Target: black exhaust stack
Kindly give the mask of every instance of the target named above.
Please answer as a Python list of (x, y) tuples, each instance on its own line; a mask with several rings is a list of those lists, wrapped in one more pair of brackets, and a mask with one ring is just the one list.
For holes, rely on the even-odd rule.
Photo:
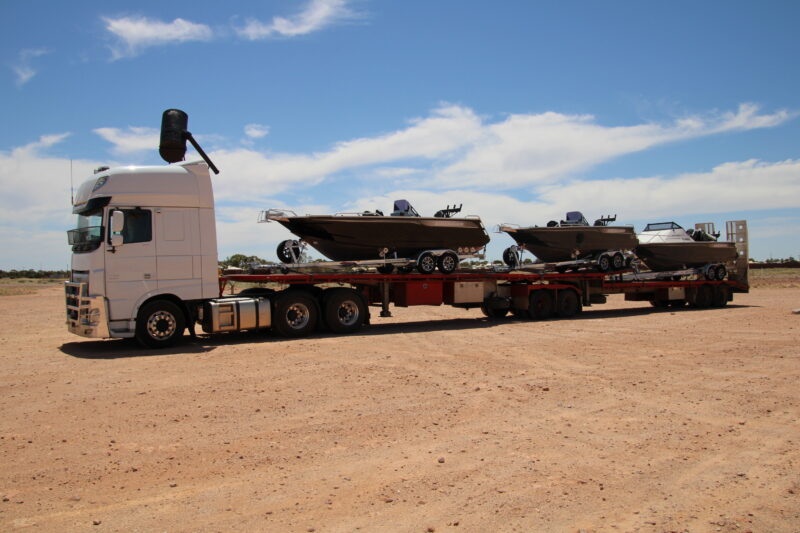
[(217, 168), (195, 140), (192, 135), (188, 130), (188, 115), (183, 111), (176, 109), (169, 109), (163, 112), (162, 118), (161, 135), (160, 139), (159, 152), (163, 160), (169, 163), (174, 163), (184, 160), (186, 151), (186, 140), (188, 140), (201, 156), (215, 174), (220, 174)]

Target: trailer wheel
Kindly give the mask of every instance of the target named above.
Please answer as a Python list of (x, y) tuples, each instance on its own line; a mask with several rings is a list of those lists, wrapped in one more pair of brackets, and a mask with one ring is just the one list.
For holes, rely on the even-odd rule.
[(352, 333), (360, 329), (365, 321), (366, 313), (366, 307), (362, 299), (358, 293), (351, 289), (329, 289), (323, 297), (324, 313), (325, 322), (331, 331), (338, 333)]
[(716, 280), (720, 281), (724, 280), (727, 274), (727, 270), (725, 266), (720, 264), (716, 267), (715, 272), (715, 276)]
[(436, 259), (431, 252), (424, 252), (419, 255), (417, 262), (417, 268), (421, 273), (426, 274), (430, 274), (434, 272), (436, 268), (437, 264)]
[(183, 334), (185, 327), (185, 319), (184, 312), (173, 302), (166, 300), (154, 300), (141, 307), (137, 315), (135, 335), (138, 342), (147, 347), (152, 348), (168, 347), (174, 345)]
[(459, 262), (459, 258), (455, 253), (451, 252), (445, 252), (438, 258), (437, 265), (439, 270), (444, 274), (450, 274), (456, 270), (458, 266)]
[(612, 257), (612, 266), (614, 270), (621, 270), (625, 268), (625, 258), (622, 253), (616, 251)]
[(707, 284), (703, 284), (697, 288), (692, 305), (697, 308), (705, 308), (709, 307), (712, 303), (713, 297), (713, 290), (711, 286)]
[(712, 307), (723, 307), (728, 304), (729, 294), (729, 290), (727, 286), (723, 285), (719, 285), (714, 287), (712, 302)]
[(559, 317), (564, 318), (569, 318), (574, 316), (580, 311), (580, 302), (577, 294), (574, 290), (565, 290), (559, 291), (556, 306), (556, 312)]
[(300, 243), (296, 240), (285, 240), (280, 242), (277, 248), (276, 253), (280, 261), (287, 264), (296, 262), (295, 258), (300, 256)]
[(705, 268), (704, 273), (705, 278), (710, 281), (714, 281), (716, 278), (716, 268), (714, 265), (710, 265)]
[(541, 320), (550, 318), (554, 309), (553, 298), (549, 291), (549, 290), (544, 289), (532, 291), (529, 297), (529, 315), (531, 319)]
[(487, 317), (493, 319), (497, 319), (504, 318), (508, 314), (509, 308), (492, 308), (483, 303), (480, 308), (483, 314)]
[(318, 318), (318, 312), (316, 303), (313, 297), (306, 292), (295, 290), (290, 290), (279, 296), (276, 302), (273, 323), (275, 329), (279, 334), (289, 337), (298, 337), (310, 334), (315, 328)]
[(611, 258), (607, 254), (603, 254), (598, 257), (597, 262), (597, 270), (602, 273), (608, 272), (611, 268)]

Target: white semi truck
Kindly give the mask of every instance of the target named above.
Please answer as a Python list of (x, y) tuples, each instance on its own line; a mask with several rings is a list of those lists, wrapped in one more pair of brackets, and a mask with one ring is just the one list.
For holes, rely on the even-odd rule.
[[(657, 307), (723, 307), (735, 292), (747, 292), (747, 230), (745, 221), (728, 222), (728, 239), (736, 241), (740, 259), (728, 269), (728, 279), (704, 279), (700, 269), (647, 275), (621, 271), (613, 274), (583, 271), (564, 273), (540, 268), (535, 272), (505, 271), (457, 271), (451, 274), (387, 274), (349, 271), (326, 273), (243, 274), (220, 276), (218, 268), (214, 202), (210, 171), (218, 171), (186, 129), (188, 118), (182, 111), (171, 109), (163, 114), (160, 153), (170, 165), (101, 168), (77, 190), (72, 207), (78, 223), (67, 233), (72, 250), (70, 281), (65, 284), (68, 331), (89, 338), (134, 338), (147, 347), (171, 346), (198, 323), (208, 333), (270, 328), (286, 336), (308, 335), (320, 324), (337, 333), (355, 332), (369, 321), (368, 305), (382, 306), (381, 316), (389, 315), (389, 306), (448, 305), (465, 308), (480, 307), (488, 317), (501, 318), (510, 312), (517, 318), (544, 319), (554, 316), (568, 318), (580, 312), (583, 307), (604, 302), (606, 294), (625, 293), (626, 299), (646, 301)], [(283, 289), (251, 288), (234, 297), (222, 297), (223, 287), (230, 281), (277, 284)], [(193, 144), (205, 161), (183, 162), (186, 139)]]

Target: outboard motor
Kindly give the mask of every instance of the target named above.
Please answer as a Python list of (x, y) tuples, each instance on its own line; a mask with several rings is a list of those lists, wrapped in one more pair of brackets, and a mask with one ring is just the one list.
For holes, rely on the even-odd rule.
[(181, 110), (175, 109), (167, 109), (162, 116), (162, 121), (159, 153), (164, 160), (168, 163), (174, 163), (184, 160), (186, 149), (186, 140), (188, 140), (215, 174), (219, 174), (219, 171), (188, 130), (188, 115)]

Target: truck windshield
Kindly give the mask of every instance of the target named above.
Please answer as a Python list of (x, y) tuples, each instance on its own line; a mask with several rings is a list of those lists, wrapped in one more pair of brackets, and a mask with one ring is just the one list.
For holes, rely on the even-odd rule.
[(99, 247), (103, 239), (104, 229), (102, 223), (102, 217), (103, 213), (102, 208), (94, 211), (86, 212), (79, 214), (77, 218), (77, 228), (68, 231), (68, 242), (72, 247), (72, 251), (78, 253), (92, 251)]

